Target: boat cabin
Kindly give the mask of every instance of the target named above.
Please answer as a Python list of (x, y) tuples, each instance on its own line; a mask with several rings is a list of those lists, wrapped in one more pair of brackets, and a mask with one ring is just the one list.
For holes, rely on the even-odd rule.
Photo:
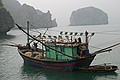
[[(46, 58), (56, 59), (56, 60), (70, 60), (74, 58), (69, 57), (62, 54), (60, 54), (60, 52), (57, 51), (61, 51), (62, 53), (69, 55), (69, 56), (74, 56), (74, 57), (84, 57), (84, 56), (87, 56), (89, 54), (89, 50), (86, 51), (86, 44), (85, 43), (73, 42), (72, 43), (53, 43), (52, 42), (50, 43), (50, 42), (46, 42), (46, 45), (49, 46), (50, 48), (47, 47), (44, 48), (46, 49)], [(53, 49), (50, 49), (50, 48), (53, 48)], [(55, 50), (57, 50), (56, 52)], [(52, 50), (55, 49), (55, 50)], [(88, 51), (88, 52), (87, 52)]]

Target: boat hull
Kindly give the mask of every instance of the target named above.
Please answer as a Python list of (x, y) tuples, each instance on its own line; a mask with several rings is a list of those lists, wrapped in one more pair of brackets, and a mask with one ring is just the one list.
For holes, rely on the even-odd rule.
[(63, 60), (59, 61), (61, 60), (57, 61), (55, 60), (41, 59), (36, 59), (29, 57), (25, 55), (19, 50), (18, 51), (19, 53), (23, 59), (26, 64), (36, 67), (40, 68), (53, 70), (66, 71), (73, 71), (77, 70), (81, 67), (90, 66), (90, 65), (93, 60), (95, 56), (90, 57), (86, 58), (71, 60), (67, 60), (61, 61)]

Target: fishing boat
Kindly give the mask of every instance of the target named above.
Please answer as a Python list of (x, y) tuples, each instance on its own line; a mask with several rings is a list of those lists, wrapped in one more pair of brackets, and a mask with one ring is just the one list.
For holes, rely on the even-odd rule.
[[(16, 24), (20, 30), (21, 30), (28, 36), (27, 39), (27, 44), (25, 46), (19, 45), (15, 45), (18, 47), (18, 51), (21, 56), (26, 64), (36, 67), (40, 68), (53, 70), (66, 71), (74, 71), (78, 70), (83, 67), (89, 67), (91, 63), (94, 59), (96, 55), (96, 54), (104, 52), (111, 51), (111, 47), (113, 47), (119, 45), (120, 43), (118, 43), (114, 45), (108, 47), (97, 51), (92, 54), (89, 51), (89, 47), (88, 40), (89, 36), (94, 36), (94, 33), (93, 33), (90, 35), (89, 34), (87, 31), (85, 33), (81, 33), (80, 35), (85, 34), (85, 42), (81, 42), (81, 38), (79, 37), (76, 41), (76, 38), (74, 41), (72, 37), (73, 33), (70, 33), (70, 35), (71, 39), (68, 39), (68, 36), (65, 35), (65, 36), (67, 39), (67, 41), (63, 41), (65, 40), (61, 39), (61, 36), (59, 36), (64, 32), (60, 32), (60, 34), (58, 37), (54, 36), (53, 37), (55, 38), (51, 38), (51, 36), (47, 36), (49, 37), (49, 40), (45, 38), (44, 37), (45, 33), (43, 36), (39, 35), (40, 36), (35, 37), (29, 34), (29, 27), (27, 27), (27, 32), (21, 27), (17, 24)], [(38, 44), (41, 44), (40, 48), (39, 48)], [(76, 33), (75, 33), (74, 36), (78, 34)], [(29, 26), (29, 21), (28, 24)], [(31, 42), (30, 40), (31, 37)], [(66, 32), (65, 34), (67, 34)]]

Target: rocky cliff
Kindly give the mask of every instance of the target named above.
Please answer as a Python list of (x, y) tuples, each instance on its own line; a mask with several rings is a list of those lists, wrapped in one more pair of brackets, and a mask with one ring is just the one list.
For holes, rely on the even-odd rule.
[(56, 20), (54, 19), (52, 20), (51, 16), (52, 16), (49, 10), (47, 13), (43, 13), (43, 12), (37, 9), (37, 10), (33, 7), (26, 4), (21, 5), (18, 1), (14, 0), (3, 0), (4, 7), (9, 11), (10, 11), (11, 14), (16, 24), (17, 23), (21, 25), (21, 26), (26, 27), (26, 22), (29, 21), (32, 25), (31, 29), (32, 28), (36, 28), (45, 27), (56, 27), (57, 25)]
[(8, 11), (3, 7), (2, 2), (1, 0), (0, 1), (0, 35), (1, 37), (4, 33), (4, 35), (7, 34), (8, 31), (10, 31), (10, 29), (14, 27), (14, 21), (12, 17)]
[(74, 26), (89, 25), (99, 25), (108, 24), (108, 15), (106, 13), (99, 9), (94, 7), (84, 7), (86, 8), (79, 9), (75, 11), (72, 12), (70, 19), (70, 26)]

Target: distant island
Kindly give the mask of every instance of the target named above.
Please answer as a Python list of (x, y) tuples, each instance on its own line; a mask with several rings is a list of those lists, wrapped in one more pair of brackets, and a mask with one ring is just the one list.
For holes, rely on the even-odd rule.
[(0, 37), (7, 34), (7, 32), (11, 30), (14, 26), (14, 21), (10, 13), (4, 8), (1, 0), (0, 1)]
[(73, 26), (89, 25), (99, 25), (108, 24), (108, 17), (107, 13), (106, 13), (99, 9), (91, 6), (89, 7), (82, 8), (72, 12), (70, 19), (70, 24), (68, 25)]
[(56, 27), (57, 26), (56, 19), (51, 20), (53, 19), (51, 17), (52, 15), (49, 10), (47, 13), (43, 13), (43, 12), (37, 9), (37, 10), (33, 7), (29, 5), (25, 4), (21, 5), (17, 0), (2, 0), (3, 3), (5, 8), (10, 12), (15, 22), (16, 23), (20, 25), (25, 28), (26, 28), (26, 22), (29, 21), (31, 25), (31, 28), (45, 28)]

